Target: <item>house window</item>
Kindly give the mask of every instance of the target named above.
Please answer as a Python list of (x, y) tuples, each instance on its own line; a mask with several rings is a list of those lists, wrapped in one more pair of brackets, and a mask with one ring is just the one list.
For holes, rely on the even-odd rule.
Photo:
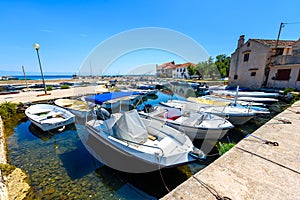
[(256, 76), (256, 72), (251, 72), (250, 76)]
[(276, 51), (276, 55), (283, 55), (284, 49), (285, 48), (277, 48)]
[(250, 53), (245, 53), (244, 56), (244, 62), (246, 62), (250, 59), (249, 58)]
[(276, 80), (288, 80), (290, 79), (290, 75), (291, 69), (278, 69), (277, 74)]
[(297, 81), (300, 81), (300, 69), (299, 69)]
[(247, 45), (248, 48), (250, 46), (250, 42), (248, 42)]
[(238, 79), (238, 75), (234, 75), (234, 80)]

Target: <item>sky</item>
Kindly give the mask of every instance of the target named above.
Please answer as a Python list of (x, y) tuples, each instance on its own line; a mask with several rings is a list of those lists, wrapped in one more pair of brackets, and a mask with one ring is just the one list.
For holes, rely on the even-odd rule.
[[(172, 45), (166, 48), (162, 48), (157, 44), (166, 40), (161, 38), (152, 45), (142, 45), (147, 38), (156, 39), (150, 34), (144, 34), (135, 38), (140, 44), (134, 48), (129, 45), (134, 41), (126, 39), (128, 31), (146, 29), (150, 27), (170, 31), (187, 38), (187, 43), (197, 43), (208, 56), (214, 57), (220, 54), (231, 55), (235, 50), (239, 36), (244, 34), (247, 41), (249, 38), (276, 39), (281, 21), (287, 23), (282, 30), (280, 39), (296, 40), (300, 38), (300, 17), (299, 13), (300, 1), (296, 0), (284, 1), (263, 1), (259, 0), (245, 1), (232, 1), (171, 0), (74, 0), (20, 0), (0, 1), (0, 71), (12, 71), (22, 73), (22, 65), (27, 73), (39, 72), (39, 68), (36, 51), (33, 47), (34, 42), (40, 44), (39, 52), (44, 74), (76, 74), (85, 66), (89, 65), (89, 74), (104, 73), (119, 74), (133, 72), (143, 66), (159, 64), (173, 60), (177, 63), (189, 62), (188, 57), (184, 56), (173, 50), (186, 44), (184, 39), (176, 40), (176, 36), (168, 38), (176, 47)], [(108, 53), (115, 54), (121, 46), (126, 48), (109, 62), (109, 66), (96, 66), (102, 64), (88, 58), (95, 50), (99, 51), (93, 56), (100, 60), (106, 60)], [(120, 40), (119, 45), (109, 46), (110, 42), (119, 36), (124, 36), (125, 40)], [(199, 56), (199, 62), (203, 59)], [(148, 70), (147, 66), (144, 71)]]

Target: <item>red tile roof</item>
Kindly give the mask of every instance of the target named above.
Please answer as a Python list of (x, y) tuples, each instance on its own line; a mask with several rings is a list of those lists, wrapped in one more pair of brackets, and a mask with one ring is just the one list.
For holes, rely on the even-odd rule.
[(185, 63), (181, 64), (176, 64), (176, 66), (174, 61), (171, 62), (164, 63), (162, 64), (157, 66), (157, 69), (170, 69), (181, 68), (190, 66), (190, 65), (194, 66), (196, 65), (190, 62)]
[(177, 63), (176, 68), (181, 68), (191, 66), (195, 66), (195, 64), (190, 62), (186, 62), (188, 63), (178, 64)]
[[(275, 47), (276, 43), (277, 40), (260, 39), (259, 39), (248, 39), (254, 41), (255, 41), (264, 45), (271, 47)], [(287, 46), (293, 46), (293, 44), (297, 41), (293, 40), (279, 40), (278, 42), (278, 46), (286, 47)]]

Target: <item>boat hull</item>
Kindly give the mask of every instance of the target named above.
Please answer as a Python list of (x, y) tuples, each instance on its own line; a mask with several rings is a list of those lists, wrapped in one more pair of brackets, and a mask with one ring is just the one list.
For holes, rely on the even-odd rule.
[(205, 139), (214, 140), (218, 140), (224, 137), (229, 130), (230, 129), (213, 129), (197, 128), (189, 126), (175, 124), (173, 123), (169, 123), (167, 124), (176, 129), (184, 132), (191, 140), (198, 139)]
[(70, 118), (70, 119), (64, 121), (60, 121), (55, 123), (44, 123), (42, 124), (33, 120), (30, 120), (32, 123), (38, 127), (43, 131), (47, 131), (55, 129), (58, 129), (64, 126), (71, 124), (75, 122), (75, 119), (74, 118)]
[(87, 130), (88, 131), (79, 136), (84, 145), (89, 152), (99, 161), (104, 164), (117, 170), (126, 172), (131, 173), (142, 173), (154, 171), (167, 167), (174, 167), (186, 163), (195, 161), (195, 159), (187, 153), (182, 153), (179, 157), (177, 153), (175, 155), (166, 157), (162, 157), (157, 154), (152, 154), (139, 151), (135, 149), (131, 148), (127, 145), (119, 141), (113, 137), (107, 134), (94, 129), (88, 122), (86, 125)]
[(150, 119), (158, 121), (162, 123), (164, 123), (176, 129), (185, 133), (191, 140), (198, 139), (220, 139), (225, 136), (228, 131), (234, 127), (222, 128), (207, 128), (196, 126), (192, 126), (176, 123), (175, 121), (161, 118), (154, 117), (145, 113), (139, 113), (141, 116), (147, 119)]

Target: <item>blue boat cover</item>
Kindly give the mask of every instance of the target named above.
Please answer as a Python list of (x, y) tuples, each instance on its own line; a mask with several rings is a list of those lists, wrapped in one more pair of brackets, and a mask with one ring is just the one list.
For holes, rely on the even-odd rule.
[(89, 96), (85, 97), (85, 100), (89, 102), (92, 102), (96, 104), (102, 104), (106, 101), (119, 98), (126, 96), (135, 95), (143, 95), (146, 93), (140, 92), (109, 92), (111, 93), (106, 93), (94, 95)]

